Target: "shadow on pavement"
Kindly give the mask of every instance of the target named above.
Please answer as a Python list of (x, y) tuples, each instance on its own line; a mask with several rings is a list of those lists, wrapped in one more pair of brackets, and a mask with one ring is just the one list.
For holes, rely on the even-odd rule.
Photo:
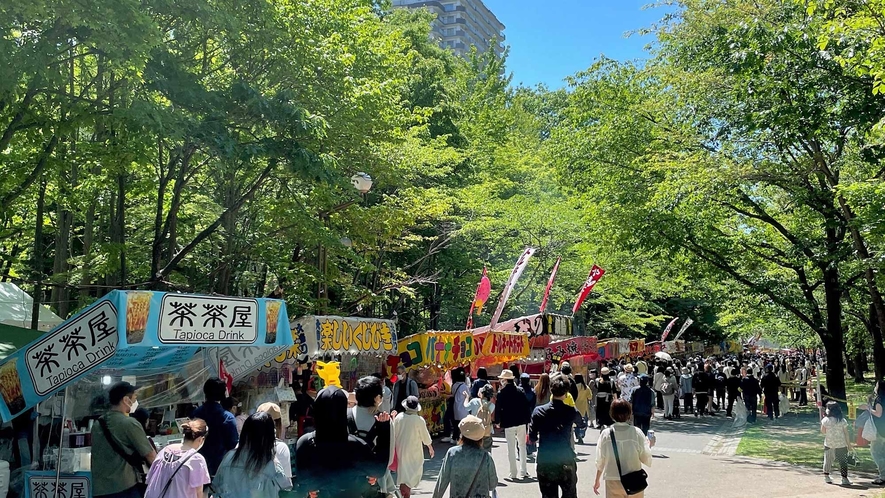
[[(734, 457), (732, 458), (717, 458), (717, 460), (731, 465), (740, 466), (744, 468), (757, 468), (760, 470), (775, 470), (792, 473), (819, 476), (823, 482), (823, 476), (821, 470), (814, 470), (803, 466), (799, 466), (786, 463), (745, 457)], [(872, 481), (875, 477), (864, 474), (856, 474), (849, 468), (849, 478), (853, 484), (849, 486), (842, 486), (839, 484), (840, 478), (837, 470), (832, 476), (835, 484), (825, 485), (828, 489), (832, 488), (833, 490), (842, 489), (863, 491), (873, 489), (880, 489), (885, 490), (883, 487), (872, 485)]]

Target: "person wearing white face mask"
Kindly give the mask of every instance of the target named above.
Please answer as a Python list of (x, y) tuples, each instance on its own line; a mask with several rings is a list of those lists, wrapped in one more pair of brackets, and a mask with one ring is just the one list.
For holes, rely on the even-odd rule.
[(110, 408), (93, 426), (91, 433), (92, 439), (91, 463), (93, 492), (96, 498), (141, 498), (143, 494), (143, 463), (152, 464), (156, 456), (156, 452), (150, 443), (140, 423), (128, 415), (138, 409), (136, 388), (127, 382), (119, 382), (112, 386), (108, 393)]
[(198, 452), (204, 443), (208, 429), (206, 422), (201, 419), (193, 419), (182, 425), (183, 443), (168, 445), (160, 451), (147, 476), (147, 490), (144, 498), (202, 498), (204, 486), (210, 482), (210, 478), (206, 459)]

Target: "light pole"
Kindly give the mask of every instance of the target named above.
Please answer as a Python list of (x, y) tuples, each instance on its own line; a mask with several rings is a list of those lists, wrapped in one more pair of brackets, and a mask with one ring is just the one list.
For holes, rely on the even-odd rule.
[[(317, 258), (317, 267), (320, 274), (320, 280), (317, 287), (317, 306), (319, 314), (325, 311), (324, 303), (327, 298), (327, 250), (321, 241), (318, 245)], [(374, 184), (371, 176), (364, 172), (358, 172), (351, 177), (351, 183), (363, 199), (370, 190)], [(332, 214), (339, 212), (358, 202), (361, 199), (355, 199), (336, 206), (326, 211), (320, 213), (319, 216), (324, 226), (328, 226), (329, 219)], [(346, 241), (351, 241), (348, 237)]]

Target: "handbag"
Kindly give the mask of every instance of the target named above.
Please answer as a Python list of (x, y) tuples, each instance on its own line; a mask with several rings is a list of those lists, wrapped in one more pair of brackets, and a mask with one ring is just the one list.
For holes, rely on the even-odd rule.
[(610, 430), (612, 444), (620, 477), (620, 480), (627, 494), (632, 495), (639, 493), (645, 490), (648, 486), (647, 480), (648, 476), (645, 470), (641, 469), (627, 474), (623, 474), (621, 467), (615, 433), (615, 429)]
[(871, 415), (865, 422), (863, 427), (862, 434), (863, 439), (867, 441), (872, 442), (876, 440), (878, 436), (876, 427), (873, 420)]
[(133, 468), (136, 478), (136, 486), (142, 497), (147, 488), (146, 479), (146, 474), (144, 470), (144, 463), (145, 461), (143, 457), (134, 453), (128, 455), (109, 429), (106, 419), (101, 416), (98, 420), (107, 441), (113, 450), (125, 461)]
[(189, 459), (198, 453), (195, 449), (183, 459), (178, 466), (174, 471), (168, 480), (163, 489), (160, 495), (160, 498), (164, 498), (169, 488), (175, 477), (178, 472)]

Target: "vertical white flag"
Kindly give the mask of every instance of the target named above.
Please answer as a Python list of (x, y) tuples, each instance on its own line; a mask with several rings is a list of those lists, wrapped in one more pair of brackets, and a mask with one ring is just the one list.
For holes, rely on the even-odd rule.
[(521, 255), (504, 287), (495, 312), (488, 329), (492, 331), (497, 324), (516, 283), (527, 266), (529, 260), (536, 249), (529, 246)]
[(676, 336), (675, 335), (674, 341), (679, 339), (684, 332), (690, 327), (693, 322), (693, 320), (689, 318), (686, 321), (680, 329)]

